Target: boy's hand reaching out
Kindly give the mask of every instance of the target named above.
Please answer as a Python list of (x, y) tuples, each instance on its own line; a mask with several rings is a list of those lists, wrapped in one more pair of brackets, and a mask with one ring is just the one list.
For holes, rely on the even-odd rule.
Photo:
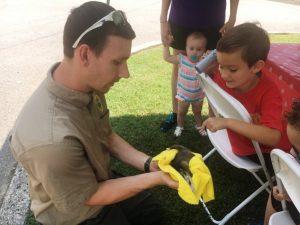
[(219, 117), (211, 117), (209, 118), (203, 122), (202, 127), (204, 130), (205, 128), (210, 130), (211, 132), (215, 132), (219, 130), (227, 128), (228, 119)]

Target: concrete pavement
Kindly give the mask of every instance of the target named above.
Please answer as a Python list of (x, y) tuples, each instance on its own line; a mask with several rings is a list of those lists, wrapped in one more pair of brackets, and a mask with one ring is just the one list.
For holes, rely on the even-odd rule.
[[(64, 23), (71, 8), (79, 5), (86, 1), (80, 0), (66, 0), (62, 1), (58, 0), (47, 1), (29, 0), (24, 1), (16, 0), (0, 0), (0, 116), (0, 148), (4, 142), (23, 105), (38, 85), (44, 78), (49, 66), (62, 58), (62, 34)], [(240, 0), (237, 19), (237, 24), (247, 21), (259, 21), (268, 32), (275, 33), (300, 33), (300, 7), (299, 0), (287, 0), (283, 1), (273, 0)], [(160, 40), (159, 23), (159, 17), (161, 0), (111, 0), (111, 5), (118, 9), (121, 9), (125, 11), (129, 20), (136, 32), (137, 36), (133, 43), (134, 48), (142, 44)], [(3, 144), (3, 150), (0, 150), (0, 207), (2, 200), (3, 194), (7, 188), (16, 165), (9, 154), (8, 146)]]
[[(1, 61), (0, 68), (0, 116), (1, 120), (0, 124), (0, 143), (3, 143), (19, 112), (25, 102), (44, 77), (47, 70), (52, 63), (61, 59), (62, 55), (62, 34), (63, 26), (69, 11), (74, 6), (79, 5), (86, 1), (72, 0), (58, 1), (60, 0), (46, 1), (28, 0), (24, 1), (12, 0), (0, 0), (0, 57)], [(287, 4), (276, 1), (258, 0), (240, 0), (240, 4), (238, 12), (237, 23), (248, 21), (260, 21), (263, 27), (270, 32), (291, 33), (300, 32), (300, 6), (296, 4)], [(159, 26), (160, 0), (111, 0), (111, 4), (117, 8), (125, 11), (137, 34), (137, 37), (132, 45), (136, 46), (147, 42), (160, 40)]]

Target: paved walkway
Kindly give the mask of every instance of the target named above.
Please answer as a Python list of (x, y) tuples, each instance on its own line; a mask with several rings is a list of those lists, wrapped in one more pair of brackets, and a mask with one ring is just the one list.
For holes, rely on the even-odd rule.
[[(28, 0), (24, 1), (16, 0), (0, 0), (0, 57), (1, 61), (0, 66), (0, 143), (0, 206), (1, 206), (3, 194), (7, 188), (16, 165), (8, 154), (9, 150), (7, 144), (3, 144), (15, 120), (23, 105), (44, 77), (50, 65), (62, 58), (62, 32), (65, 21), (69, 11), (73, 7), (79, 5), (86, 1), (80, 0), (54, 0), (50, 1)], [(275, 0), (240, 0), (237, 21), (238, 24), (246, 21), (259, 21), (268, 32), (287, 33), (300, 33), (300, 7), (299, 0), (285, 0), (281, 1)], [(137, 36), (133, 44), (136, 47), (142, 44), (160, 40), (159, 23), (159, 17), (161, 0), (111, 0), (111, 5), (126, 12), (129, 20), (136, 32)]]
[[(1, 61), (0, 68), (0, 116), (1, 120), (0, 125), (0, 146), (4, 141), (16, 118), (22, 106), (44, 77), (47, 70), (52, 63), (61, 59), (62, 55), (62, 34), (63, 26), (69, 11), (73, 6), (79, 5), (85, 1), (75, 0), (66, 0), (62, 1), (58, 0), (47, 1), (29, 0), (24, 1), (16, 0), (0, 0), (0, 57)], [(237, 23), (248, 21), (260, 21), (263, 27), (270, 32), (291, 33), (300, 32), (300, 6), (296, 4), (287, 4), (276, 1), (258, 0), (240, 0)], [(159, 40), (160, 36), (159, 29), (159, 17), (161, 0), (111, 0), (111, 4), (117, 8), (125, 11), (137, 34), (137, 38), (134, 41), (134, 46), (147, 42)], [(292, 0), (288, 2), (297, 2)]]

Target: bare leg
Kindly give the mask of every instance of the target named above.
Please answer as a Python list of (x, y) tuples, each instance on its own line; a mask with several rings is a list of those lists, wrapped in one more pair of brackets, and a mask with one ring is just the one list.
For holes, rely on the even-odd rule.
[[(174, 113), (177, 113), (178, 106), (178, 102), (175, 96), (176, 96), (177, 92), (177, 87), (178, 71), (178, 65), (173, 64), (172, 75), (171, 83), (172, 97), (172, 109)], [(178, 55), (180, 53), (184, 53), (184, 51), (180, 50), (173, 49), (173, 55)]]
[(193, 103), (192, 106), (192, 108), (195, 120), (196, 125), (195, 127), (199, 133), (201, 137), (202, 136), (207, 136), (207, 134), (205, 130), (206, 129), (202, 127), (202, 113), (203, 99), (202, 101)]
[(178, 105), (177, 122), (177, 126), (182, 127), (184, 126), (184, 123), (185, 117), (188, 111), (190, 103), (183, 101), (178, 101)]
[(269, 220), (272, 214), (276, 213), (276, 211), (273, 207), (271, 201), (271, 197), (269, 194), (269, 196), (266, 208), (264, 223), (264, 225), (268, 225), (269, 224)]
[[(167, 117), (164, 121), (161, 122), (160, 126), (160, 130), (164, 132), (166, 132), (171, 129), (171, 128), (177, 124), (177, 120), (178, 102), (176, 98), (177, 90), (178, 69), (178, 65), (173, 65), (171, 83), (171, 89), (172, 95), (171, 93), (172, 99), (172, 111)], [(179, 53), (183, 53), (184, 51), (177, 50), (173, 49), (173, 53), (174, 55), (178, 55)]]
[(196, 102), (192, 103), (192, 108), (194, 116), (195, 122), (197, 127), (201, 127), (202, 125), (202, 116), (201, 112), (202, 112), (203, 101), (199, 101), (201, 102)]

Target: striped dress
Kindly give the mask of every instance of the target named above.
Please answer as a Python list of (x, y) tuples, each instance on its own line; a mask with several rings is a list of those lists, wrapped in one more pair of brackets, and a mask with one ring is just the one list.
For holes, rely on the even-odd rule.
[(177, 93), (176, 98), (181, 101), (185, 101), (191, 103), (192, 103), (203, 100), (205, 96), (200, 86), (199, 80), (195, 77), (197, 73), (195, 68), (195, 63), (191, 62), (187, 56), (180, 54), (179, 57), (179, 69), (178, 74), (177, 89)]

